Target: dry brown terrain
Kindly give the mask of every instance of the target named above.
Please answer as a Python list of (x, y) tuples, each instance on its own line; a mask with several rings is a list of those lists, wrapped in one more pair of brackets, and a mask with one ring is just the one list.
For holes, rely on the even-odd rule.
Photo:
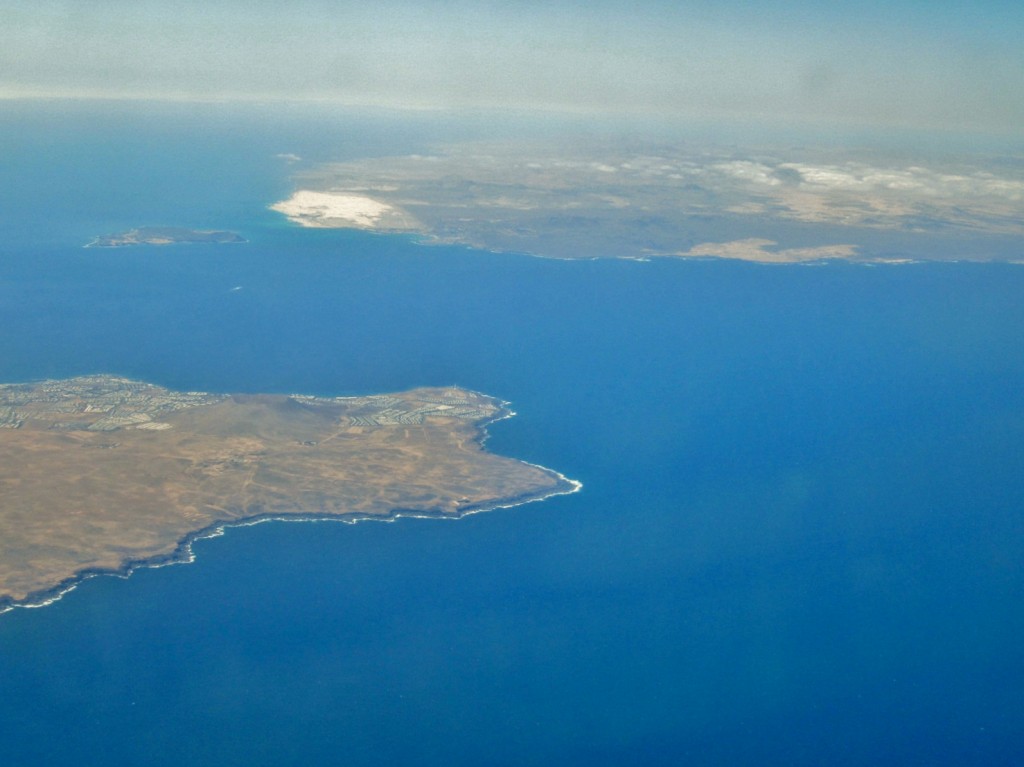
[(366, 158), (308, 168), (294, 175), (295, 195), (270, 207), (300, 225), (417, 233), (427, 242), (460, 244), (483, 250), (525, 253), (556, 258), (721, 258), (777, 264), (821, 261), (827, 259), (896, 263), (911, 260), (1019, 260), (1024, 223), (1024, 165), (997, 158), (888, 154), (806, 147), (751, 148), (575, 137), (572, 141), (470, 142), (439, 147), (433, 154)]
[(554, 472), (486, 452), (479, 444), (484, 423), (506, 414), (499, 401), (460, 389), (419, 389), (399, 394), (356, 398), (322, 398), (276, 395), (226, 396), (175, 392), (122, 378), (95, 376), (34, 384), (0, 386), (0, 600), (0, 605), (39, 601), (82, 576), (96, 571), (125, 571), (135, 565), (187, 558), (190, 538), (221, 525), (263, 516), (388, 516), (400, 512), (456, 516), (469, 511), (571, 491), (575, 485)]

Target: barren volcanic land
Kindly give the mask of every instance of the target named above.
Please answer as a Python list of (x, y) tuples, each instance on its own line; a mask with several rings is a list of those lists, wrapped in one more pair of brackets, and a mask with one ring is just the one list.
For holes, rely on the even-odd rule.
[(457, 388), (418, 389), (398, 394), (345, 398), (274, 395), (222, 395), (175, 392), (149, 384), (108, 375), (0, 386), (0, 607), (42, 602), (92, 573), (129, 571), (134, 566), (188, 559), (190, 540), (223, 526), (264, 517), (390, 517), (400, 513), (448, 517), (573, 491), (578, 485), (547, 469), (488, 453), (480, 444), (485, 424), (507, 414), (498, 400)]

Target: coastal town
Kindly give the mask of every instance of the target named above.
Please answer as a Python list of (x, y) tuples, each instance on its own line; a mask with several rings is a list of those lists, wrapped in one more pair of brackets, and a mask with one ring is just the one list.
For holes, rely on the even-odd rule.
[[(107, 432), (122, 429), (162, 430), (173, 427), (164, 418), (178, 411), (211, 405), (228, 399), (230, 395), (194, 391), (178, 392), (145, 382), (110, 375), (93, 375), (35, 383), (0, 384), (0, 429), (40, 428), (50, 430)], [(344, 407), (338, 422), (350, 426), (420, 425), (430, 417), (455, 418), (471, 421), (487, 421), (496, 415), (498, 407), (478, 395), (471, 398), (455, 389), (439, 389), (434, 393), (421, 393), (415, 401), (390, 395), (327, 398), (304, 395), (290, 395), (289, 400), (314, 407), (329, 403)]]
[(162, 418), (176, 411), (211, 404), (223, 400), (226, 396), (199, 392), (176, 392), (151, 384), (115, 376), (93, 375), (67, 379), (18, 384), (0, 384), (0, 428), (40, 428), (69, 431), (112, 431), (124, 428), (161, 430), (170, 427)]

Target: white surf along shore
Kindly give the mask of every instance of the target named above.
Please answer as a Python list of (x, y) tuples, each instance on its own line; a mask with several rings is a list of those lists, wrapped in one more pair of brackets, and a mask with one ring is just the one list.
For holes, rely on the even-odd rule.
[(173, 565), (190, 564), (196, 561), (193, 545), (197, 541), (220, 537), (229, 529), (253, 526), (269, 522), (312, 523), (324, 522), (350, 524), (368, 521), (391, 523), (403, 518), (457, 520), (476, 514), (539, 502), (553, 497), (578, 493), (583, 489), (583, 483), (567, 477), (561, 473), (536, 464), (523, 462), (554, 474), (568, 486), (537, 496), (505, 503), (485, 504), (453, 514), (434, 514), (423, 512), (395, 512), (385, 515), (361, 515), (357, 514), (332, 516), (312, 515), (262, 516), (219, 524), (187, 536), (180, 542), (176, 551), (165, 557), (128, 563), (120, 570), (101, 570), (79, 574), (39, 600), (13, 603), (0, 606), (0, 615), (18, 609), (37, 609), (54, 604), (73, 591), (84, 582), (96, 577), (111, 576), (126, 579), (139, 569), (156, 569)]

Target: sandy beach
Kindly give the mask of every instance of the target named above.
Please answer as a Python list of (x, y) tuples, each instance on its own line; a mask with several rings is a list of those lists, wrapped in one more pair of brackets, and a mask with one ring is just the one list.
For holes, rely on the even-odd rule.
[(270, 208), (283, 214), (290, 220), (303, 226), (315, 228), (337, 228), (341, 227), (376, 228), (383, 224), (385, 228), (394, 228), (389, 220), (402, 214), (392, 206), (369, 197), (361, 195), (298, 190), (288, 199), (271, 205)]

